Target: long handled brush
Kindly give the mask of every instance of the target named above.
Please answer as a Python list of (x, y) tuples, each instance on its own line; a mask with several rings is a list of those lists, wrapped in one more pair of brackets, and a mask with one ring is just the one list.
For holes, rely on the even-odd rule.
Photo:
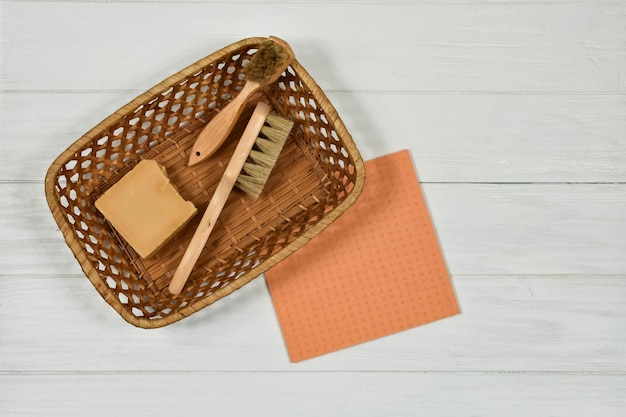
[(181, 261), (169, 286), (169, 291), (173, 294), (179, 294), (182, 290), (205, 245), (230, 194), (234, 185), (255, 198), (259, 196), (263, 188), (291, 130), (293, 122), (270, 112), (270, 105), (259, 101), (247, 125), (219, 184)]

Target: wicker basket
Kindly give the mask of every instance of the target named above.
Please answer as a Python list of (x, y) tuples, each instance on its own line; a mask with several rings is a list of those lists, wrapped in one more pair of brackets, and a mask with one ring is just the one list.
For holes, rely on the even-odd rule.
[[(269, 86), (255, 99), (268, 101), (277, 113), (295, 121), (294, 128), (260, 197), (255, 200), (238, 191), (231, 193), (218, 223), (182, 293), (176, 297), (170, 294), (167, 287), (199, 220), (199, 215), (150, 259), (141, 259), (94, 207), (95, 200), (142, 159), (154, 159), (166, 167), (170, 178), (184, 198), (191, 201), (202, 211), (206, 207), (232, 153), (237, 141), (231, 138), (213, 158), (193, 167), (186, 166), (188, 155), (195, 139), (204, 125), (241, 90), (245, 81), (242, 69), (264, 38), (248, 38), (225, 47), (170, 77), (118, 110), (79, 139), (57, 158), (46, 173), (45, 186), (47, 201), (65, 239), (86, 275), (105, 300), (128, 322), (141, 328), (156, 328), (178, 321), (240, 288), (303, 245), (346, 210), (358, 197), (364, 182), (364, 167), (360, 155), (337, 113), (320, 88), (296, 60), (273, 85)], [(235, 138), (247, 121), (243, 117), (231, 137)]]

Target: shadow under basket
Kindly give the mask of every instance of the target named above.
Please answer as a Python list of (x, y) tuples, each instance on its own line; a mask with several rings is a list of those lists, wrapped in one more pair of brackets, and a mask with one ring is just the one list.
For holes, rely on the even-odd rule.
[(175, 74), (126, 105), (89, 131), (59, 156), (50, 166), (45, 179), (46, 198), (53, 215), (66, 241), (86, 275), (104, 299), (129, 323), (142, 328), (162, 327), (188, 316), (240, 288), (305, 244), (354, 203), (362, 189), (364, 181), (364, 165), (351, 137), (322, 90), (297, 61), (293, 62), (276, 82), (263, 90), (256, 98), (270, 103), (276, 113), (294, 121), (294, 127), (261, 196), (255, 200), (237, 189), (232, 192), (214, 230), (181, 294), (174, 297), (167, 288), (201, 217), (200, 213), (151, 258), (143, 259), (130, 247), (94, 206), (95, 200), (142, 159), (154, 159), (166, 168), (169, 176), (183, 198), (193, 202), (201, 214), (206, 207), (225, 169), (249, 114), (243, 116), (227, 142), (212, 158), (190, 168), (187, 163), (193, 143), (205, 124), (238, 93), (245, 82), (243, 68), (265, 38), (248, 38), (225, 47)]

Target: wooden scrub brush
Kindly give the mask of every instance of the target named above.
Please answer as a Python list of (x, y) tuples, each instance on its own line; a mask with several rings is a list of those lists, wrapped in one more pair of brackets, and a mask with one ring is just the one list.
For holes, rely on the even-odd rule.
[(293, 126), (293, 122), (270, 112), (270, 106), (264, 102), (259, 102), (256, 107), (245, 129), (229, 163), (177, 269), (173, 278), (169, 285), (169, 291), (173, 294), (180, 294), (210, 235), (234, 185), (255, 198), (259, 196)]
[(222, 109), (204, 128), (196, 140), (189, 158), (188, 166), (194, 165), (211, 156), (224, 142), (230, 133), (250, 98), (263, 87), (275, 82), (283, 72), (293, 61), (295, 57), (292, 49), (284, 40), (272, 36), (260, 44), (256, 52), (244, 68), (246, 81), (242, 89), (233, 100)]

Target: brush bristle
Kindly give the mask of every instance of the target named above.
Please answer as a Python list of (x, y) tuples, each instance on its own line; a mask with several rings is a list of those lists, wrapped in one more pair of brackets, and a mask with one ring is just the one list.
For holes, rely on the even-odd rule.
[(278, 70), (289, 57), (289, 56), (280, 45), (269, 39), (262, 42), (256, 52), (244, 68), (244, 71), (248, 80), (256, 82), (260, 84), (266, 84), (268, 81)]
[(253, 148), (236, 182), (237, 187), (248, 194), (256, 198), (260, 195), (263, 189), (293, 126), (293, 122), (274, 113), (270, 113), (267, 117)]

